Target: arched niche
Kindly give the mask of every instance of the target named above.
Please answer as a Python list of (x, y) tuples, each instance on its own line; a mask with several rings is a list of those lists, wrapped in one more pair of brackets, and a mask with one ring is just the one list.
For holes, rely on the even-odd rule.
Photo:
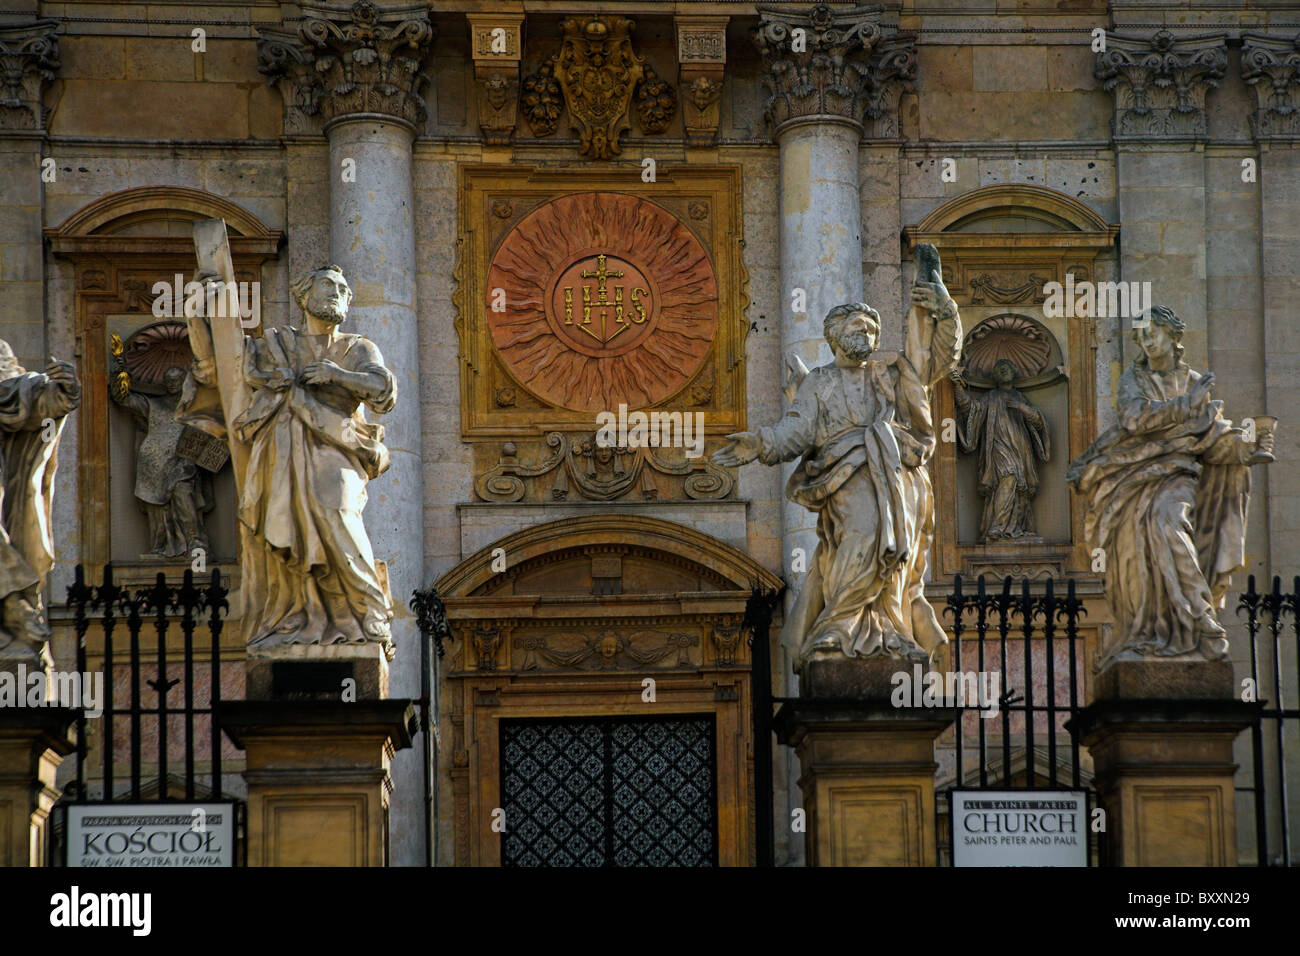
[[(109, 400), (108, 386), (111, 335), (125, 339), (159, 320), (152, 312), (154, 284), (192, 277), (196, 264), (191, 228), (194, 221), (212, 218), (225, 219), (237, 280), (263, 282), (263, 266), (277, 257), (283, 234), (229, 199), (188, 187), (159, 185), (126, 189), (96, 199), (44, 232), (51, 252), (70, 273), (75, 334), (78, 340), (83, 399), (79, 415), (78, 494), (80, 505), (81, 561), (94, 569), (111, 560), (122, 566), (120, 581), (152, 581), (155, 572), (180, 573), (181, 560), (154, 560), (141, 553), (143, 517), (132, 494), (134, 423)], [(209, 516), (209, 534), (226, 524), (232, 526), (213, 535), (211, 561), (235, 570), (233, 483), (228, 470), (216, 479), (217, 510)]]
[[(1035, 405), (1040, 394), (1051, 421), (1052, 460), (1040, 468), (1040, 491), (1033, 505), (1041, 539), (985, 543), (975, 534), (982, 506), (968, 462), (959, 462), (956, 441), (941, 441), (932, 462), (938, 523), (931, 579), (936, 582), (982, 573), (1061, 577), (1066, 574), (1090, 575), (1081, 503), (1072, 500), (1064, 481), (1065, 464), (1085, 450), (1096, 434), (1098, 381), (1108, 388), (1099, 365), (1095, 319), (1047, 315), (1044, 310), (1050, 283), (1105, 281), (1114, 277), (1117, 226), (1108, 223), (1082, 201), (1047, 187), (1024, 184), (1000, 184), (976, 188), (952, 198), (903, 231), (909, 253), (922, 241), (936, 245), (941, 255), (945, 285), (960, 307), (966, 333), (999, 316), (1013, 315), (1044, 331), (1060, 354), (1060, 376), (1048, 384), (1036, 383), (1028, 396)], [(952, 387), (946, 382), (935, 387), (935, 418), (941, 422), (956, 415)]]
[[(553, 718), (592, 718), (637, 715), (713, 715), (716, 745), (718, 860), (721, 865), (747, 865), (753, 860), (752, 727), (749, 648), (741, 624), (752, 588), (780, 588), (780, 580), (744, 553), (693, 528), (642, 515), (603, 514), (539, 524), (497, 540), (445, 573), (434, 585), (445, 602), (453, 637), (444, 667), (442, 712), (454, 801), (457, 865), (497, 865), (502, 842), (491, 826), (493, 809), (501, 806), (500, 722)], [(644, 696), (653, 685), (653, 701)]]

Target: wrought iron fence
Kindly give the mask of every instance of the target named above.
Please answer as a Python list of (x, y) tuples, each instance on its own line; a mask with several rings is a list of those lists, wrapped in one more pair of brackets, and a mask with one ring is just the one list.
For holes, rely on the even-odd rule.
[[(1093, 799), (1076, 736), (1066, 731), (1066, 722), (1084, 706), (1082, 672), (1086, 660), (1078, 623), (1086, 612), (1072, 579), (1067, 579), (1063, 598), (1050, 578), (1035, 585), (1025, 577), (1016, 589), (1010, 576), (1002, 578), (1000, 590), (990, 591), (982, 574), (976, 580), (973, 594), (956, 575), (943, 612), (952, 620), (951, 669), (959, 675), (975, 663), (979, 682), (995, 672), (999, 676), (995, 715), (988, 718), (988, 701), (971, 701), (965, 692), (955, 699), (954, 766), (951, 785), (940, 791), (940, 798), (957, 789), (1071, 790), (1084, 792)], [(951, 859), (946, 815), (938, 814), (938, 842), (941, 863)], [(1091, 861), (1105, 849), (1100, 841), (1089, 850)], [(969, 660), (973, 634), (975, 660)]]
[[(1282, 593), (1280, 576), (1273, 576), (1270, 592), (1257, 592), (1255, 575), (1251, 575), (1237, 606), (1238, 615), (1245, 611), (1250, 648), (1250, 675), (1255, 694), (1262, 706), (1251, 730), (1252, 779), (1250, 787), (1237, 787), (1238, 791), (1252, 793), (1257, 864), (1291, 866), (1298, 860), (1291, 847), (1293, 836), (1289, 822), (1296, 818), (1288, 801), (1295, 798), (1287, 778), (1296, 774), (1296, 748), (1288, 756), (1287, 741), (1300, 735), (1300, 576), (1294, 577), (1291, 593)], [(1289, 644), (1295, 655), (1297, 706), (1287, 707), (1283, 660)], [(1271, 689), (1265, 685), (1260, 674), (1271, 676)], [(1290, 618), (1289, 636), (1285, 619)], [(1261, 629), (1267, 637), (1261, 641)]]
[[(221, 698), (221, 640), (229, 591), (215, 568), (206, 586), (197, 585), (193, 571), (187, 568), (179, 585), (158, 574), (153, 586), (136, 588), (119, 585), (112, 564), (104, 566), (101, 584), (87, 585), (83, 566), (78, 565), (67, 595), (76, 634), (76, 666), (79, 673), (87, 673), (88, 633), (97, 625), (102, 635), (104, 696), (99, 719), (100, 762), (97, 785), (92, 789), (86, 710), (82, 708), (76, 721), (75, 776), (60, 801), (61, 807), (71, 803), (231, 802), (241, 832), (243, 803), (224, 796), (222, 762), (222, 732), (214, 716)], [(180, 780), (173, 771), (173, 743), (170, 736), (172, 721), (180, 721)], [(179, 660), (169, 656), (168, 635), (175, 626), (182, 636)], [(207, 675), (195, 659), (196, 649), (207, 644)], [(197, 764), (205, 751), (206, 773)], [(124, 763), (129, 768), (122, 780), (118, 768)], [(152, 728), (151, 739), (146, 745), (146, 727)], [(119, 677), (125, 685), (119, 694)]]

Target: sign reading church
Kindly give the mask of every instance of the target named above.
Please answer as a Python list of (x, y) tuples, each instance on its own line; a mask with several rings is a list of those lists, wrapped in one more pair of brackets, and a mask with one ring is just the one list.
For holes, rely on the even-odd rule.
[(130, 867), (234, 867), (234, 804), (228, 802), (191, 804), (100, 804), (70, 805), (67, 812), (67, 865), (103, 868)]
[(1016, 866), (1079, 867), (1088, 866), (1087, 798), (1085, 793), (1075, 791), (987, 790), (956, 790), (951, 793), (952, 858), (954, 867)]

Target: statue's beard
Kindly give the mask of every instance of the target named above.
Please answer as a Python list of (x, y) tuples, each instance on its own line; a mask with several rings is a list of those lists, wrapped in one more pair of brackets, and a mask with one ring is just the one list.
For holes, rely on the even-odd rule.
[(862, 331), (860, 332), (842, 332), (836, 336), (836, 344), (845, 357), (853, 361), (866, 361), (874, 351), (873, 338), (870, 333)]
[(312, 309), (312, 314), (317, 320), (327, 322), (334, 325), (340, 325), (346, 318), (347, 312), (346, 308), (340, 308), (327, 301), (322, 303), (317, 307)]

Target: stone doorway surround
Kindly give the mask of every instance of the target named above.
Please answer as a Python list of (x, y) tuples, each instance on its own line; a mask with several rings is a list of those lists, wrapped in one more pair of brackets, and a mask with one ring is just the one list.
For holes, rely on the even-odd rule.
[(779, 579), (738, 550), (692, 528), (644, 515), (604, 514), (549, 522), (504, 537), (462, 561), (434, 584), (445, 602), (453, 634), (443, 688), (442, 717), (453, 791), (456, 865), (497, 865), (501, 862), (499, 724), (506, 719), (682, 714), (713, 715), (716, 723), (718, 865), (751, 866), (754, 852), (752, 711), (749, 648), (740, 624), (752, 587), (780, 587)]

